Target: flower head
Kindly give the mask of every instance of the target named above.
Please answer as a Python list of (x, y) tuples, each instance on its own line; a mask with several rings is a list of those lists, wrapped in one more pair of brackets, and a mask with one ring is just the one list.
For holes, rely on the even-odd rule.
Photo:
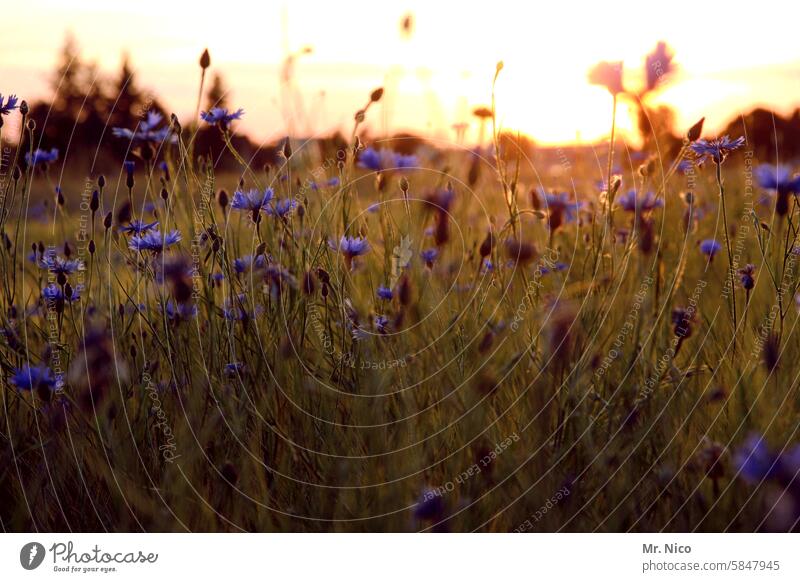
[(391, 288), (381, 285), (378, 288), (376, 293), (379, 299), (386, 300), (388, 301), (393, 299), (394, 294)]
[(25, 155), (25, 159), (28, 165), (33, 166), (41, 164), (47, 164), (55, 162), (59, 156), (59, 150), (52, 147), (50, 151), (38, 149), (32, 152), (27, 152)]
[(382, 150), (376, 150), (371, 147), (367, 147), (359, 156), (358, 166), (375, 171), (398, 170), (412, 168), (418, 166), (418, 160), (416, 156), (412, 155), (404, 155), (386, 149)]
[(742, 146), (745, 142), (744, 136), (732, 140), (726, 135), (713, 140), (700, 139), (693, 143), (689, 146), (697, 157), (697, 162), (702, 163), (710, 158), (715, 164), (721, 164), (727, 157), (732, 152)]
[(352, 262), (353, 258), (366, 254), (370, 251), (370, 246), (366, 238), (358, 237), (352, 237), (343, 235), (337, 244), (335, 241), (329, 241), (329, 245), (332, 249), (337, 250), (344, 256), (345, 262), (348, 268), (352, 268)]
[(652, 191), (645, 192), (640, 197), (635, 190), (629, 190), (627, 193), (621, 194), (615, 199), (625, 211), (637, 214), (647, 213), (657, 208), (663, 207), (664, 203), (662, 199), (656, 197)]
[(71, 286), (67, 295), (64, 290), (59, 286), (55, 284), (50, 284), (42, 289), (42, 298), (48, 303), (65, 301), (72, 302), (79, 300), (81, 290), (80, 286), (73, 288)]
[(674, 56), (665, 42), (659, 41), (652, 53), (648, 54), (645, 61), (646, 85), (647, 92), (655, 89), (669, 74), (673, 72), (675, 67), (673, 61)]
[(162, 114), (152, 111), (147, 114), (145, 119), (140, 122), (134, 130), (116, 127), (112, 129), (112, 133), (115, 137), (128, 139), (132, 141), (159, 143), (169, 140), (170, 143), (177, 141), (177, 136), (174, 135), (170, 136), (171, 129), (168, 125), (158, 128), (163, 118)]
[(734, 452), (733, 457), (734, 464), (744, 480), (751, 483), (759, 482), (764, 479), (772, 475), (776, 464), (777, 458), (770, 450), (763, 436), (755, 433), (748, 436), (744, 443)]
[(713, 260), (715, 254), (721, 250), (721, 244), (717, 241), (713, 239), (706, 239), (701, 241), (699, 247), (701, 252), (709, 257), (709, 260)]
[(84, 268), (82, 261), (75, 259), (66, 259), (56, 254), (54, 250), (51, 249), (45, 252), (40, 262), (41, 267), (56, 275), (69, 275)]
[(197, 304), (191, 303), (178, 303), (168, 300), (165, 305), (164, 309), (164, 313), (169, 320), (176, 321), (188, 320), (197, 316), (198, 312)]
[(242, 257), (234, 259), (233, 265), (235, 273), (240, 274), (249, 272), (255, 269), (264, 269), (267, 264), (264, 255), (259, 255), (255, 258), (251, 255), (246, 255)]
[(789, 195), (800, 193), (800, 176), (792, 177), (790, 168), (783, 166), (775, 166), (767, 164), (762, 164), (756, 170), (756, 179), (761, 187), (776, 192), (777, 196), (776, 207), (776, 213), (780, 216), (785, 216), (789, 210)]
[(54, 387), (60, 383), (60, 378), (56, 377), (48, 367), (42, 364), (32, 368), (27, 362), (21, 368), (15, 369), (11, 377), (11, 382), (18, 390), (35, 391), (40, 394), (44, 391), (52, 391)]
[(263, 193), (256, 189), (251, 189), (245, 192), (239, 190), (235, 191), (231, 203), (231, 208), (241, 210), (254, 212), (267, 211), (270, 202), (274, 196), (274, 192), (271, 188), (267, 188)]
[(201, 112), (200, 117), (210, 125), (217, 125), (220, 127), (225, 128), (234, 120), (240, 120), (245, 111), (241, 108), (229, 114), (228, 108), (214, 107), (207, 111)]
[(18, 103), (18, 98), (14, 94), (10, 95), (4, 100), (2, 94), (0, 94), (0, 115), (8, 115), (12, 111), (18, 108), (17, 101)]
[(625, 91), (624, 90), (622, 79), (622, 61), (618, 62), (601, 62), (594, 66), (589, 72), (588, 79), (591, 84), (602, 86), (606, 88), (612, 95), (616, 95)]
[(153, 229), (159, 225), (159, 221), (155, 221), (148, 223), (138, 219), (135, 219), (130, 221), (127, 225), (118, 227), (120, 231), (137, 235), (141, 235)]
[(266, 211), (269, 215), (281, 218), (285, 217), (298, 206), (297, 200), (290, 198), (285, 198), (274, 201), (274, 203), (266, 207)]
[(738, 270), (739, 279), (741, 284), (744, 289), (749, 291), (754, 288), (755, 282), (754, 278), (755, 270), (755, 266), (752, 264), (747, 264), (745, 267)]
[(129, 248), (138, 252), (147, 251), (154, 253), (159, 253), (181, 240), (181, 233), (177, 230), (162, 234), (159, 230), (149, 230), (143, 234), (132, 236), (129, 242)]
[(576, 200), (572, 200), (570, 194), (566, 192), (556, 193), (549, 193), (542, 190), (538, 193), (538, 197), (534, 196), (533, 205), (546, 211), (548, 215), (548, 225), (551, 230), (555, 231), (566, 222), (573, 222), (577, 219), (579, 210), (583, 207), (584, 203)]
[(438, 249), (434, 248), (430, 248), (424, 250), (419, 253), (421, 257), (428, 267), (432, 267), (434, 263), (438, 257), (439, 253)]

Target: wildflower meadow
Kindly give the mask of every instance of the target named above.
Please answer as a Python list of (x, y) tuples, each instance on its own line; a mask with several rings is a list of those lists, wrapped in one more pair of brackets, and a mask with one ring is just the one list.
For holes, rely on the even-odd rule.
[[(76, 140), (98, 122), (89, 147), (79, 151), (55, 125), (66, 107), (37, 108), (4, 82), (1, 88), (0, 261), (0, 525), (4, 531), (139, 532), (785, 532), (800, 529), (800, 346), (798, 339), (800, 224), (798, 164), (778, 143), (756, 141), (740, 119), (723, 133), (712, 109), (694, 124), (666, 126), (650, 99), (676, 70), (670, 46), (656, 44), (642, 59), (640, 79), (628, 78), (621, 63), (605, 62), (579, 74), (608, 93), (607, 137), (591, 147), (541, 148), (501, 124), (504, 103), (493, 90), (509, 73), (501, 61), (484, 83), (492, 100), (476, 106), (466, 123), (480, 130), (478, 140), (443, 140), (377, 131), (386, 99), (404, 107), (388, 85), (363, 94), (338, 135), (311, 136), (298, 129), (252, 148), (239, 129), (263, 103), (242, 103), (212, 91), (213, 54), (185, 64), (198, 80), (196, 114), (181, 116), (140, 95), (133, 116), (119, 121), (116, 108), (130, 89), (118, 85), (104, 107), (84, 106), (72, 127)], [(638, 116), (640, 136), (619, 134), (619, 108), (625, 105)]]

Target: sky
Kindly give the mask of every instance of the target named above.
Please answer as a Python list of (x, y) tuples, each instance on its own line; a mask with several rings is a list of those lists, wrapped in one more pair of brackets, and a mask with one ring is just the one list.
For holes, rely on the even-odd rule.
[[(265, 142), (288, 134), (326, 134), (338, 128), (350, 132), (354, 113), (364, 105), (372, 88), (384, 86), (385, 99), (368, 113), (368, 124), (377, 133), (407, 130), (440, 140), (454, 140), (453, 124), (470, 122), (466, 140), (477, 140), (477, 123), (470, 113), (476, 106), (488, 104), (496, 61), (505, 62), (497, 84), (496, 101), (498, 119), (502, 127), (521, 131), (542, 144), (590, 143), (604, 138), (610, 129), (611, 98), (604, 89), (587, 84), (587, 70), (599, 60), (623, 60), (627, 88), (642, 86), (644, 57), (662, 39), (674, 50), (678, 70), (671, 83), (661, 88), (652, 103), (666, 103), (675, 109), (679, 126), (687, 127), (705, 115), (709, 132), (721, 129), (734, 117), (762, 105), (786, 114), (800, 104), (800, 44), (796, 40), (797, 20), (786, 2), (763, 0), (758, 3), (678, 1), (659, 3), (625, 1), (495, 2), (408, 0), (386, 2), (310, 0), (251, 2), (172, 2), (145, 0), (133, 2), (33, 0), (0, 21), (0, 94), (15, 93), (30, 100), (49, 95), (48, 80), (68, 31), (75, 37), (83, 57), (110, 74), (119, 68), (122, 53), (128, 53), (140, 83), (182, 118), (194, 113), (199, 79), (198, 57), (207, 46), (212, 58), (211, 72), (221, 72), (230, 91), (230, 104), (247, 110), (239, 130)], [(292, 88), (281, 89), (281, 64), (288, 54), (296, 54)], [(631, 133), (633, 124), (623, 103), (618, 121), (622, 133)], [(400, 22), (407, 13), (413, 16), (413, 33), (402, 35)]]

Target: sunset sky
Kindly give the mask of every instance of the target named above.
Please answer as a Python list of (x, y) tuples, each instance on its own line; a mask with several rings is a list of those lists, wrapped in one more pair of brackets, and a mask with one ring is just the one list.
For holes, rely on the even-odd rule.
[[(674, 106), (684, 127), (706, 115), (711, 132), (759, 104), (787, 113), (800, 103), (800, 44), (796, 39), (797, 21), (782, 2), (726, 3), (721, 10), (708, 1), (656, 3), (647, 8), (643, 2), (438, 2), (411, 0), (384, 2), (298, 0), (291, 2), (250, 3), (237, 0), (222, 2), (115, 2), (84, 0), (79, 7), (64, 1), (34, 0), (13, 18), (4, 18), (0, 28), (0, 91), (32, 99), (48, 95), (47, 81), (68, 30), (75, 36), (84, 58), (94, 61), (106, 72), (117, 71), (123, 50), (130, 55), (141, 85), (155, 92), (168, 107), (184, 117), (194, 112), (199, 70), (197, 59), (206, 45), (212, 54), (212, 70), (222, 72), (231, 91), (231, 104), (247, 110), (239, 129), (263, 140), (287, 134), (287, 123), (278, 80), (284, 55), (311, 45), (313, 52), (298, 59), (295, 70), (297, 90), (295, 132), (324, 132), (351, 126), (352, 117), (374, 87), (386, 86), (386, 101), (368, 117), (375, 130), (411, 130), (442, 139), (453, 139), (452, 124), (469, 120), (471, 108), (488, 102), (495, 62), (506, 62), (498, 84), (498, 115), (504, 127), (522, 130), (543, 144), (596, 141), (608, 132), (610, 97), (603, 89), (586, 84), (586, 71), (598, 60), (624, 60), (628, 86), (640, 87), (644, 56), (662, 39), (672, 47), (679, 70), (673, 82), (660, 91), (657, 99)], [(402, 36), (399, 23), (406, 13), (414, 14), (414, 31), (408, 38)], [(623, 112), (620, 123), (623, 129), (632, 125)], [(467, 139), (476, 139), (474, 121)]]

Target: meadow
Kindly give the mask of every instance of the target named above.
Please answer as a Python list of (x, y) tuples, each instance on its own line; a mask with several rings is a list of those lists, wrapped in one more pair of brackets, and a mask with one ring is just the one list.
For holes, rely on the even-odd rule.
[[(0, 522), (4, 531), (605, 531), (792, 531), (800, 524), (797, 292), (800, 182), (788, 167), (756, 158), (746, 135), (706, 136), (701, 121), (668, 144), (654, 136), (640, 148), (612, 139), (590, 152), (560, 149), (546, 165), (497, 126), (495, 104), (482, 112), (488, 138), (473, 148), (432, 141), (410, 153), (362, 131), (384, 91), (376, 89), (354, 113), (352, 133), (345, 144), (289, 137), (279, 145), (276, 163), (259, 168), (238, 152), (231, 139), (244, 112), (213, 107), (188, 124), (145, 110), (137, 127), (119, 128), (106, 138), (130, 144), (128, 161), (107, 174), (70, 171), (68, 154), (48, 149), (18, 103), (1, 102), (5, 119), (18, 115), (23, 147), (4, 150), (0, 218), (2, 418), (0, 461)], [(194, 147), (198, 123), (216, 129), (239, 164), (236, 172), (217, 172), (214, 159)], [(602, 66), (591, 77), (618, 98), (623, 89)]]

